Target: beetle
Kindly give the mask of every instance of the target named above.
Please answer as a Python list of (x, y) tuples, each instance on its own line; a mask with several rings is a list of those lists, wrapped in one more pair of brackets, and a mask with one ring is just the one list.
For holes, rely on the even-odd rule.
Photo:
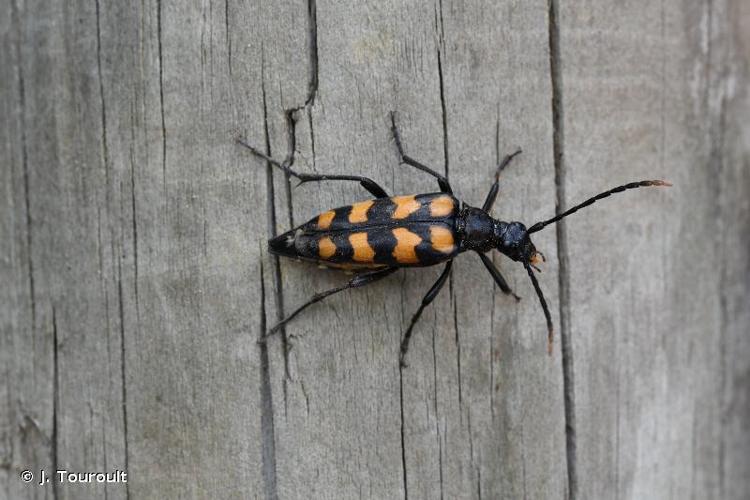
[(459, 254), (469, 250), (476, 252), (502, 292), (520, 300), (486, 253), (494, 249), (524, 266), (539, 300), (547, 324), (548, 352), (552, 352), (553, 324), (550, 312), (541, 288), (533, 272), (546, 258), (534, 247), (530, 235), (610, 195), (631, 189), (652, 186), (672, 186), (665, 180), (646, 180), (633, 182), (607, 190), (547, 220), (538, 222), (529, 227), (518, 221), (507, 222), (495, 219), (489, 214), (498, 194), (500, 174), (522, 150), (507, 155), (496, 168), (494, 180), (481, 208), (471, 206), (455, 197), (448, 179), (405, 153), (394, 113), (390, 112), (391, 130), (401, 164), (407, 164), (437, 179), (440, 192), (413, 195), (389, 196), (383, 188), (370, 178), (354, 175), (332, 175), (299, 173), (292, 169), (293, 155), (281, 163), (239, 138), (237, 142), (246, 148), (256, 157), (265, 161), (298, 180), (299, 184), (331, 180), (358, 181), (374, 198), (323, 212), (305, 223), (269, 240), (269, 253), (353, 272), (354, 276), (345, 284), (317, 294), (273, 326), (262, 339), (271, 335), (309, 306), (341, 291), (365, 286), (386, 277), (401, 268), (430, 266), (444, 264), (443, 271), (424, 297), (403, 336), (400, 347), (400, 364), (405, 367), (405, 358), (413, 330), (423, 311), (436, 297), (449, 277), (453, 260)]

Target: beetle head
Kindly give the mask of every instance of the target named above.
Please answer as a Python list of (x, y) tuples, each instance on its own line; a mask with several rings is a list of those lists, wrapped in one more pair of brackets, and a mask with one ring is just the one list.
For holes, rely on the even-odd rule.
[(510, 258), (515, 261), (531, 264), (532, 266), (541, 263), (544, 259), (543, 255), (537, 251), (534, 245), (531, 241), (529, 232), (524, 224), (517, 221), (496, 226), (496, 233), (497, 249)]

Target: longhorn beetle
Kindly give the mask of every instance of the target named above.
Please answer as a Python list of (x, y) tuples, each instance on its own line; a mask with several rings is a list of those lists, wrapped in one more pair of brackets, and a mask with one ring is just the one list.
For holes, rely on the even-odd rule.
[(531, 241), (530, 235), (603, 198), (630, 189), (651, 186), (672, 186), (669, 182), (661, 180), (646, 180), (629, 183), (603, 192), (547, 220), (538, 222), (528, 228), (519, 221), (507, 222), (494, 219), (489, 214), (497, 196), (500, 173), (521, 150), (506, 156), (496, 169), (493, 183), (481, 208), (475, 208), (455, 198), (450, 183), (446, 177), (405, 154), (393, 112), (390, 112), (391, 129), (401, 165), (407, 164), (436, 178), (441, 192), (389, 197), (385, 190), (370, 178), (353, 175), (327, 175), (298, 173), (291, 168), (294, 152), (282, 163), (268, 156), (241, 139), (236, 140), (255, 156), (277, 167), (291, 177), (298, 178), (299, 184), (331, 180), (357, 181), (376, 198), (324, 212), (305, 223), (269, 240), (269, 251), (277, 255), (321, 264), (327, 267), (347, 270), (355, 273), (348, 283), (317, 294), (279, 322), (263, 335), (264, 339), (275, 332), (309, 306), (343, 290), (362, 287), (381, 279), (404, 267), (423, 267), (445, 263), (442, 273), (424, 297), (403, 336), (400, 348), (400, 362), (403, 367), (413, 329), (425, 308), (434, 300), (449, 277), (453, 260), (458, 254), (468, 250), (476, 252), (502, 292), (520, 300), (485, 252), (496, 249), (525, 267), (539, 300), (546, 320), (548, 333), (548, 353), (552, 353), (553, 325), (549, 309), (533, 270), (545, 259)]

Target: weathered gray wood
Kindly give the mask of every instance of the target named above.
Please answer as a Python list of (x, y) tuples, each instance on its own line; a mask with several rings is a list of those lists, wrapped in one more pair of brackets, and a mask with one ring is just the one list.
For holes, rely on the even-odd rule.
[[(127, 470), (131, 481), (127, 485), (106, 485), (108, 498), (172, 498), (207, 495), (244, 497), (243, 491), (262, 493), (261, 369), (255, 344), (263, 310), (258, 235), (266, 231), (266, 218), (251, 213), (255, 204), (264, 205), (264, 173), (249, 169), (232, 142), (233, 126), (253, 127), (246, 115), (260, 110), (260, 97), (234, 96), (224, 11), (208, 6), (80, 2), (60, 9), (39, 1), (15, 4), (3, 35), (12, 49), (3, 67), (9, 77), (3, 99), (9, 121), (3, 165), (8, 179), (9, 250), (6, 254), (14, 292), (3, 338), (3, 366), (8, 366), (7, 411), (2, 412), (4, 495), (11, 497), (103, 498), (103, 486), (38, 487), (19, 482), (20, 470), (57, 467), (80, 471)], [(257, 76), (247, 68), (239, 69), (240, 90)], [(238, 47), (246, 47), (250, 34), (244, 29), (232, 35)]]
[(569, 302), (566, 307), (572, 346), (577, 457), (576, 477), (579, 498), (747, 498), (748, 492), (748, 345), (748, 199), (750, 192), (748, 161), (748, 16), (740, 1), (687, 3), (677, 2), (561, 2), (560, 29), (565, 205), (570, 204), (601, 188), (636, 178), (669, 178), (676, 186), (668, 191), (642, 192), (608, 202), (585, 216), (568, 219), (567, 242)]
[[(670, 497), (741, 498), (748, 497), (750, 325), (750, 181), (749, 17), (740, 0), (706, 1), (700, 4), (550, 4), (542, 1), (338, 2), (74, 2), (63, 5), (16, 0), (0, 22), (1, 188), (0, 398), (0, 498), (454, 498), (659, 498)], [(403, 271), (370, 287), (334, 296), (311, 308), (263, 347), (255, 343), (266, 327), (314, 294), (348, 279), (340, 274), (268, 256), (265, 239), (328, 208), (371, 197), (355, 183), (331, 182), (290, 189), (286, 179), (233, 144), (238, 133), (281, 160), (294, 144), (299, 171), (370, 175), (394, 195), (438, 190), (433, 178), (398, 163), (387, 119), (395, 109), (408, 153), (449, 176), (459, 198), (481, 205), (501, 156), (522, 146), (524, 153), (504, 172), (495, 216), (532, 223), (553, 214), (559, 196), (565, 206), (621, 181), (662, 176), (676, 182), (673, 189), (622, 194), (533, 237), (548, 259), (540, 278), (558, 328), (553, 357), (546, 356), (545, 321), (523, 268), (497, 255), (493, 259), (523, 299), (519, 304), (498, 291), (476, 256), (465, 255), (455, 262), (453, 276), (415, 330), (406, 370), (398, 367), (399, 336), (441, 269)], [(57, 468), (85, 471), (128, 470), (128, 486), (28, 485), (18, 479), (22, 469)], [(298, 107), (292, 135), (285, 114)], [(560, 323), (569, 342), (561, 352)]]
[[(409, 271), (373, 287), (334, 297), (286, 329), (295, 338), (289, 358), (290, 379), (273, 394), (279, 416), (277, 448), (279, 490), (287, 495), (309, 490), (317, 497), (368, 495), (376, 498), (457, 496), (516, 497), (524, 491), (535, 497), (563, 496), (565, 485), (563, 417), (559, 358), (544, 357), (544, 323), (522, 269), (508, 272), (528, 299), (520, 306), (503, 296), (492, 299), (492, 282), (475, 256), (457, 264), (453, 282), (427, 312), (415, 335), (407, 369), (400, 373), (397, 364), (398, 336), (440, 270)], [(336, 173), (353, 172), (370, 174), (394, 194), (437, 190), (435, 180), (408, 167), (398, 166), (387, 123), (388, 110), (398, 110), (406, 148), (413, 156), (440, 170), (446, 169), (446, 139), (450, 174), (460, 195), (474, 203), (482, 203), (498, 161), (498, 149), (504, 154), (535, 135), (540, 142), (526, 142), (529, 153), (509, 174), (507, 187), (520, 186), (522, 174), (542, 181), (526, 188), (547, 203), (521, 211), (518, 201), (502, 200), (498, 206), (519, 217), (538, 218), (551, 212), (554, 202), (546, 25), (516, 33), (508, 21), (515, 10), (522, 26), (535, 26), (534, 18), (546, 16), (546, 5), (464, 6), (465, 13), (446, 18), (435, 6), (407, 6), (379, 2), (348, 7), (317, 2), (319, 84), (309, 119), (299, 119), (296, 129), (302, 169)], [(303, 222), (325, 207), (369, 197), (357, 185), (329, 184), (298, 189), (293, 194), (294, 222)], [(284, 305), (287, 311), (317, 292), (343, 280), (334, 273), (310, 273), (308, 265), (282, 261)], [(488, 14), (487, 32), (469, 36), (469, 26)], [(284, 361), (274, 358), (275, 380), (284, 378)], [(554, 259), (554, 234), (540, 240)], [(507, 51), (491, 50), (488, 39), (507, 44)], [(511, 127), (523, 113), (528, 116), (526, 127)], [(299, 105), (270, 100), (269, 108)], [(286, 200), (276, 204), (276, 213), (286, 214)], [(554, 302), (555, 281), (544, 284)], [(279, 147), (285, 148), (284, 129), (277, 133)], [(513, 335), (520, 324), (529, 335)]]
[[(4, 66), (4, 116), (12, 117), (8, 122), (3, 165), (8, 173), (4, 213), (12, 221), (2, 239), (8, 242), (9, 280), (15, 295), (10, 297), (9, 326), (4, 335), (3, 365), (8, 367), (3, 416), (3, 463), (7, 465), (3, 491), (7, 498), (66, 496), (62, 488), (22, 484), (19, 478), (20, 469), (62, 469), (89, 470), (109, 466), (125, 468), (125, 450), (119, 300), (116, 267), (118, 254), (113, 232), (112, 178), (106, 160), (99, 79), (96, 4), (72, 6), (65, 10), (48, 4), (13, 4), (3, 34), (7, 60)], [(102, 496), (103, 487), (93, 487), (82, 493), (81, 498)], [(125, 498), (123, 487), (112, 489), (111, 496)]]

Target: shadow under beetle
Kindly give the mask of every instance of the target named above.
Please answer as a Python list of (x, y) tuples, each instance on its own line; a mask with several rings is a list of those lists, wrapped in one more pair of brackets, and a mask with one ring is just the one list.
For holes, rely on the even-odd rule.
[(255, 156), (268, 162), (303, 183), (331, 180), (346, 180), (357, 181), (376, 198), (324, 212), (305, 223), (269, 240), (269, 251), (273, 254), (355, 272), (355, 276), (343, 285), (317, 294), (270, 329), (263, 338), (271, 335), (309, 306), (343, 290), (365, 286), (389, 275), (403, 267), (423, 267), (445, 263), (442, 273), (424, 297), (403, 336), (400, 348), (400, 361), (403, 366), (414, 326), (427, 306), (433, 301), (449, 277), (453, 260), (458, 254), (468, 250), (476, 252), (502, 292), (520, 300), (485, 253), (494, 248), (525, 267), (539, 300), (546, 319), (548, 334), (548, 353), (552, 350), (553, 325), (548, 306), (533, 271), (544, 258), (531, 241), (530, 235), (601, 199), (625, 190), (649, 186), (672, 186), (664, 180), (645, 180), (622, 185), (601, 193), (545, 221), (537, 222), (528, 228), (519, 221), (507, 222), (494, 219), (489, 214), (497, 196), (500, 173), (521, 150), (506, 156), (496, 169), (494, 181), (481, 208), (472, 207), (455, 198), (447, 178), (404, 153), (393, 111), (391, 112), (391, 129), (401, 163), (414, 167), (436, 178), (441, 192), (435, 193), (389, 197), (385, 190), (370, 178), (352, 175), (327, 175), (298, 173), (291, 168), (293, 155), (284, 162), (276, 161), (239, 138), (238, 143), (244, 146)]

